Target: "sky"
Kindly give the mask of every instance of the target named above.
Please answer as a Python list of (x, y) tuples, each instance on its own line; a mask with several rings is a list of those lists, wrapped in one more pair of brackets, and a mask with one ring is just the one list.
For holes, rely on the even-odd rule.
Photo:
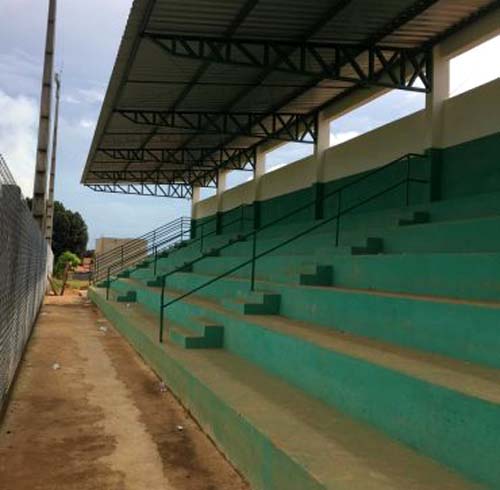
[[(131, 5), (133, 0), (64, 0), (59, 2), (57, 25), (55, 69), (62, 73), (62, 86), (58, 157), (58, 168), (55, 195), (69, 209), (80, 212), (89, 226), (89, 248), (93, 248), (95, 239), (102, 236), (127, 237), (137, 236), (182, 215), (190, 215), (190, 202), (184, 200), (96, 193), (82, 186), (80, 180), (105, 92)], [(26, 197), (32, 194), (35, 161), (40, 90), (48, 0), (0, 0), (0, 14), (2, 21), (0, 36), (0, 150)], [(392, 92), (369, 105), (335, 121), (331, 128), (331, 143), (337, 144), (403, 116), (424, 108), (424, 95), (404, 92)], [(500, 65), (486, 62), (495, 58), (500, 48), (500, 36), (474, 52), (463, 55), (452, 63), (452, 96), (490, 79), (500, 77)], [(308, 155), (312, 149), (310, 144), (290, 144), (271, 152), (267, 159), (268, 171)], [(248, 174), (237, 172), (229, 178), (230, 186), (248, 180)]]

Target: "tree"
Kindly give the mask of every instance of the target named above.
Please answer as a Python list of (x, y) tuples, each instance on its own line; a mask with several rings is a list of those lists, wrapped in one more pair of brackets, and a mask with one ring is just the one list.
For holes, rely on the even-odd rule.
[(62, 278), (65, 271), (72, 270), (79, 265), (80, 265), (81, 261), (78, 256), (68, 251), (66, 251), (60, 255), (56, 262), (55, 270), (55, 274), (57, 278)]
[[(77, 212), (66, 209), (64, 205), (59, 201), (55, 201), (54, 206), (53, 236), (52, 247), (54, 253), (55, 261), (66, 251), (69, 251), (81, 258), (85, 253), (88, 240), (88, 233), (87, 226), (81, 215)], [(27, 197), (27, 205), (31, 210), (31, 199)]]
[(72, 252), (81, 258), (85, 252), (88, 240), (88, 235), (87, 226), (80, 214), (66, 209), (62, 203), (55, 201), (54, 206), (54, 229), (52, 246), (55, 258), (59, 257), (63, 252), (68, 251)]
[(63, 282), (60, 295), (63, 297), (66, 286), (68, 279), (68, 273), (76, 267), (80, 265), (81, 261), (78, 256), (68, 251), (63, 252), (57, 260), (55, 268), (55, 273), (56, 277), (62, 278)]

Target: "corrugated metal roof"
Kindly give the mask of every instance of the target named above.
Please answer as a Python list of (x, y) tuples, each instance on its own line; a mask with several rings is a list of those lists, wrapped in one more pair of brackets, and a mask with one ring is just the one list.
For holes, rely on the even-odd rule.
[[(260, 112), (285, 111), (304, 114), (311, 113), (353, 88), (353, 83), (319, 79), (311, 75), (288, 73), (264, 67), (230, 65), (171, 55), (143, 34), (147, 33), (270, 41), (348, 43), (360, 44), (375, 43), (405, 48), (413, 48), (431, 42), (484, 9), (500, 2), (488, 0), (439, 0), (435, 1), (395, 0), (316, 0), (312, 3), (299, 0), (135, 0), (130, 14), (96, 130), (82, 180), (86, 184), (118, 181), (127, 182), (123, 177), (106, 177), (92, 173), (99, 170), (180, 169), (162, 174), (162, 179), (182, 180), (182, 164), (118, 160), (97, 150), (104, 148), (125, 149), (176, 149), (186, 147), (216, 148), (220, 146), (249, 147), (263, 139), (246, 135), (218, 134), (137, 124), (119, 114), (116, 110), (165, 111), (169, 110), (214, 112), (225, 111)], [(358, 56), (358, 61), (363, 68), (368, 64), (368, 57)]]

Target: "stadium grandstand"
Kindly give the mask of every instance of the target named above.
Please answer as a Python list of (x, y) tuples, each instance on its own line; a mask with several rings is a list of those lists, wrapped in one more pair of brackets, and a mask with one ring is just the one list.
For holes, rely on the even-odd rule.
[[(93, 191), (192, 200), (191, 213), (96, 257), (89, 297), (158, 374), (255, 490), (379, 489), (450, 490), (500, 487), (500, 110), (500, 78), (451, 97), (449, 60), (500, 33), (500, 2), (488, 0), (318, 0), (311, 2), (292, 0), (134, 0), (81, 180)], [(331, 147), (330, 128), (342, 117), (393, 90), (422, 94), (424, 109)], [(266, 155), (288, 143), (307, 145), (311, 150), (307, 157), (267, 172)], [(229, 176), (244, 175), (239, 185), (228, 187)]]

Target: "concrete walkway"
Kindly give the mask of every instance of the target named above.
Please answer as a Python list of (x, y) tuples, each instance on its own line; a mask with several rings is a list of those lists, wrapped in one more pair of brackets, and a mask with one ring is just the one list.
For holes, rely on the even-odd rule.
[(8, 490), (50, 490), (54, 489), (103, 490), (241, 490), (249, 488), (169, 392), (123, 339), (89, 302), (75, 294), (59, 298), (51, 297), (47, 299), (29, 345), (0, 430), (0, 488)]

